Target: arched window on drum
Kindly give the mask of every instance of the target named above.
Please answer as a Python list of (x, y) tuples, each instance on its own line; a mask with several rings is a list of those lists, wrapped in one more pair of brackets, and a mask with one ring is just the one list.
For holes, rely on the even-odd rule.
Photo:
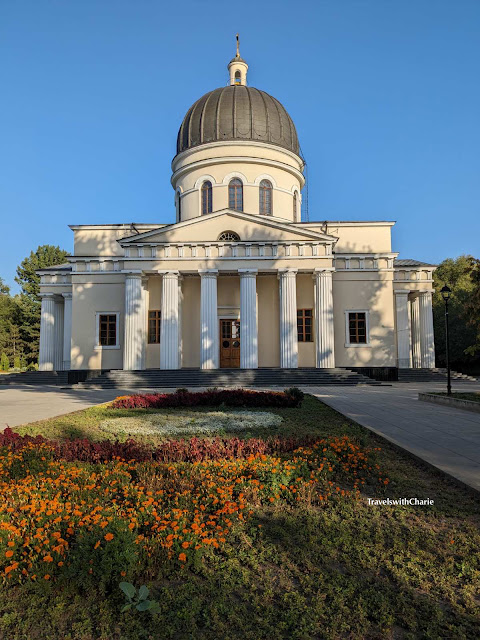
[(212, 212), (212, 184), (209, 180), (202, 183), (201, 192), (201, 210), (202, 216)]
[(235, 178), (230, 181), (229, 186), (229, 208), (238, 211), (243, 212), (243, 184), (241, 180), (237, 178)]
[(272, 215), (272, 183), (268, 180), (265, 179), (260, 182), (259, 189), (259, 206), (260, 214), (265, 215)]

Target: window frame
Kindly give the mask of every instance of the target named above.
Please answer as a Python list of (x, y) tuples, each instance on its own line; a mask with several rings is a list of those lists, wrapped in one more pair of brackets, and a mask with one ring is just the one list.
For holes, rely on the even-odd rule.
[[(297, 341), (303, 343), (314, 343), (314, 312), (313, 308), (297, 308)], [(306, 334), (307, 336), (305, 321), (306, 317), (310, 317), (311, 321), (310, 334), (310, 340), (305, 339)], [(299, 333), (298, 328), (299, 326), (298, 321), (300, 317), (302, 320), (302, 331), (303, 339), (301, 339)], [(306, 310), (310, 312), (310, 316), (306, 316), (305, 314)], [(299, 316), (299, 312), (303, 312), (303, 316)]]
[[(161, 336), (161, 309), (148, 309), (147, 314), (147, 344), (158, 345), (160, 344)], [(156, 313), (155, 322), (155, 335), (156, 337), (158, 332), (158, 341), (153, 341), (149, 338), (151, 337), (150, 330), (150, 313)]]
[[(213, 186), (210, 180), (207, 179), (203, 181), (200, 189), (201, 193), (201, 215), (207, 215), (213, 212)], [(206, 207), (204, 207), (204, 203), (206, 200)], [(206, 211), (203, 209), (206, 208)]]
[[(244, 197), (243, 190), (244, 184), (242, 180), (238, 177), (233, 177), (228, 184), (228, 208), (240, 212), (244, 212)], [(231, 189), (235, 189), (235, 203), (238, 199), (236, 194), (239, 191), (241, 195), (241, 209), (231, 205)], [(232, 188), (232, 183), (237, 182), (240, 184), (235, 184)]]
[[(94, 348), (97, 350), (116, 350), (120, 349), (120, 311), (99, 311), (95, 313), (95, 322), (96, 326), (95, 333), (95, 344)], [(116, 341), (115, 345), (104, 345), (100, 344), (100, 318), (105, 315), (114, 316), (116, 317)]]
[[(273, 215), (273, 184), (269, 179), (263, 178), (259, 184), (259, 215)], [(269, 211), (267, 205), (269, 202)], [(269, 197), (267, 194), (269, 191)]]
[[(345, 311), (345, 347), (352, 347), (356, 348), (369, 347), (371, 346), (370, 341), (370, 329), (369, 314), (369, 310), (365, 309), (349, 309)], [(350, 314), (354, 313), (365, 313), (365, 319), (366, 342), (358, 343), (354, 343), (350, 342)]]

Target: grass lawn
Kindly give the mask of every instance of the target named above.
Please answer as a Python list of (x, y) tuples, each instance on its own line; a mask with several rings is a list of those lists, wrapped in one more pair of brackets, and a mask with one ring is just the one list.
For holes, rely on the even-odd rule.
[[(480, 519), (478, 495), (461, 488), (445, 476), (416, 460), (308, 395), (299, 409), (265, 409), (283, 419), (281, 423), (269, 428), (250, 427), (236, 437), (293, 436), (313, 435), (322, 438), (347, 436), (362, 448), (382, 448), (373, 455), (388, 484), (365, 483), (359, 499), (349, 497), (319, 502), (304, 492), (299, 501), (246, 499), (253, 505), (251, 518), (236, 523), (220, 548), (208, 548), (201, 559), (179, 566), (173, 562), (156, 563), (154, 558), (139, 564), (126, 553), (120, 560), (97, 556), (105, 571), (118, 576), (108, 584), (96, 577), (94, 563), (92, 579), (85, 578), (80, 565), (63, 579), (15, 584), (7, 582), (0, 594), (0, 637), (12, 640), (126, 640), (155, 639), (244, 640), (368, 638), (449, 638), (469, 640), (480, 636)], [(21, 434), (39, 434), (52, 439), (86, 437), (93, 440), (116, 437), (111, 422), (120, 418), (118, 436), (123, 439), (143, 421), (152, 424), (152, 416), (168, 416), (181, 428), (181, 415), (190, 421), (212, 409), (114, 410), (101, 406), (15, 429)], [(117, 584), (123, 579), (138, 585), (147, 584), (160, 609), (156, 614), (134, 611), (120, 613), (124, 598)], [(418, 497), (434, 499), (434, 506), (368, 506), (367, 497), (386, 498)], [(178, 492), (182, 493), (186, 486), (186, 465), (179, 467)], [(333, 468), (333, 483), (345, 487), (345, 477)], [(152, 442), (159, 438), (149, 433), (137, 434), (135, 439)], [(115, 561), (126, 568), (126, 577), (114, 573)], [(136, 471), (140, 481), (149, 484), (149, 476)], [(100, 465), (83, 465), (93, 473)], [(115, 544), (120, 545), (123, 538), (116, 533)]]
[[(451, 397), (455, 399), (467, 400), (476, 402), (480, 402), (480, 392), (452, 392)], [(433, 395), (447, 396), (447, 393), (434, 393)]]

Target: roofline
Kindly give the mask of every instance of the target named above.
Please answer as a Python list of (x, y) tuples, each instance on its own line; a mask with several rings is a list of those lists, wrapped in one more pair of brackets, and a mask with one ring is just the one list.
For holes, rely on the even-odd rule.
[(92, 224), (81, 225), (68, 225), (71, 230), (90, 229), (132, 229), (132, 224), (137, 228), (143, 228), (148, 229), (155, 228), (159, 228), (166, 225), (168, 223), (138, 223), (133, 222), (133, 223)]
[[(292, 231), (292, 223), (287, 221), (269, 216), (264, 216), (237, 211), (227, 208), (202, 216), (198, 216), (181, 222), (175, 223), (147, 231), (141, 235), (148, 236), (154, 234), (159, 230), (163, 230), (165, 227), (174, 228), (181, 228), (186, 227), (204, 220), (219, 217), (226, 214), (230, 214), (251, 222), (256, 222), (268, 226), (272, 226), (283, 230)], [(335, 243), (339, 240), (337, 237), (323, 232), (304, 230), (307, 235), (310, 234), (321, 235), (324, 241)], [(117, 242), (121, 245), (135, 240), (139, 234), (118, 238)]]
[(298, 225), (323, 225), (350, 226), (386, 226), (393, 227), (396, 223), (396, 221), (355, 221), (342, 221), (325, 220), (321, 221), (296, 222), (291, 224)]

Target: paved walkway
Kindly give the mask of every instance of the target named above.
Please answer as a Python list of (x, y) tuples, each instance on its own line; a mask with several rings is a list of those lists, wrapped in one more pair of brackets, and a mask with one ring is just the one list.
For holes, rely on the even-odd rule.
[[(392, 386), (332, 387), (309, 387), (304, 389), (341, 413), (472, 487), (480, 491), (480, 414), (424, 402), (418, 400), (418, 392), (423, 391), (444, 390), (445, 384), (429, 383), (417, 383), (413, 384), (393, 383)], [(480, 385), (473, 383), (453, 383), (453, 391), (480, 391)]]
[(0, 387), (0, 431), (7, 426), (13, 427), (83, 409), (109, 401), (122, 394), (117, 390), (99, 390), (63, 389), (52, 386), (40, 386), (13, 385)]

